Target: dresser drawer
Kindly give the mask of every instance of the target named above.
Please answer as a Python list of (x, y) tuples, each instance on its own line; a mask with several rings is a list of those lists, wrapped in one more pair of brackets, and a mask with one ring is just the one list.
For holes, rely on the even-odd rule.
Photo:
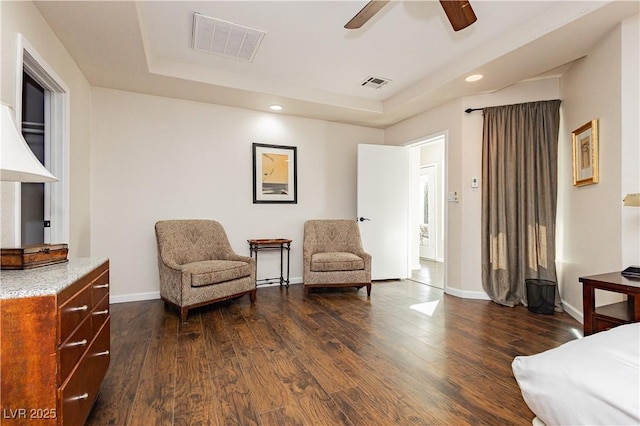
[(92, 326), (93, 334), (95, 334), (99, 331), (103, 324), (109, 317), (109, 296), (108, 294), (103, 297), (101, 301), (97, 302), (91, 314), (92, 316)]
[(66, 302), (58, 308), (58, 315), (60, 323), (60, 342), (65, 341), (74, 330), (90, 313), (92, 309), (92, 302), (91, 287), (87, 286), (80, 291)]
[(92, 302), (94, 306), (103, 299), (105, 295), (109, 294), (109, 271), (105, 271), (91, 284)]
[(110, 360), (110, 323), (108, 319), (87, 352), (81, 360), (77, 368), (59, 391), (59, 413), (61, 422), (66, 426), (83, 425), (86, 420), (98, 393), (100, 385), (108, 368)]
[(90, 318), (86, 318), (67, 340), (61, 343), (59, 348), (60, 370), (59, 368), (60, 379), (59, 383), (63, 383), (76, 365), (93, 340), (95, 333), (92, 328), (92, 323)]

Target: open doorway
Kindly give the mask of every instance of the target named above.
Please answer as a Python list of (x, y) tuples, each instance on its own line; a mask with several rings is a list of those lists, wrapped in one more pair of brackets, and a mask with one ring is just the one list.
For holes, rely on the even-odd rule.
[(410, 201), (411, 217), (410, 231), (412, 244), (410, 252), (411, 279), (415, 281), (441, 289), (445, 288), (445, 204), (445, 165), (445, 147), (446, 134), (440, 134), (411, 144), (412, 168), (412, 196)]

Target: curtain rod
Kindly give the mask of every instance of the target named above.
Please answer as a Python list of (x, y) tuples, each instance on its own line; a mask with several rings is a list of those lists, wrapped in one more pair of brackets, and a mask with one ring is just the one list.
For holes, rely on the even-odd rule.
[(484, 108), (468, 108), (464, 111), (467, 113), (470, 113), (474, 111), (484, 110), (482, 109)]

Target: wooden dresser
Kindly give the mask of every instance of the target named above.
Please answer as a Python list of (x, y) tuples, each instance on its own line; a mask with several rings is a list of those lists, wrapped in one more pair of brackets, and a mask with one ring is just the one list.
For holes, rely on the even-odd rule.
[(9, 425), (20, 424), (83, 425), (95, 401), (110, 361), (109, 259), (71, 259), (68, 263), (27, 270), (1, 272), (0, 279), (0, 361), (1, 368), (0, 409), (0, 423)]

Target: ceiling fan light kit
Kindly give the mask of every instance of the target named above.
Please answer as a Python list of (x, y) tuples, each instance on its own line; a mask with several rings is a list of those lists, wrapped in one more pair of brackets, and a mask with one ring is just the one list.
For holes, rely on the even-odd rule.
[[(467, 27), (476, 22), (477, 18), (468, 0), (440, 0), (440, 3), (450, 23), (455, 31), (459, 31)], [(356, 29), (360, 28), (368, 21), (390, 1), (388, 0), (371, 0), (343, 27), (347, 29)]]

